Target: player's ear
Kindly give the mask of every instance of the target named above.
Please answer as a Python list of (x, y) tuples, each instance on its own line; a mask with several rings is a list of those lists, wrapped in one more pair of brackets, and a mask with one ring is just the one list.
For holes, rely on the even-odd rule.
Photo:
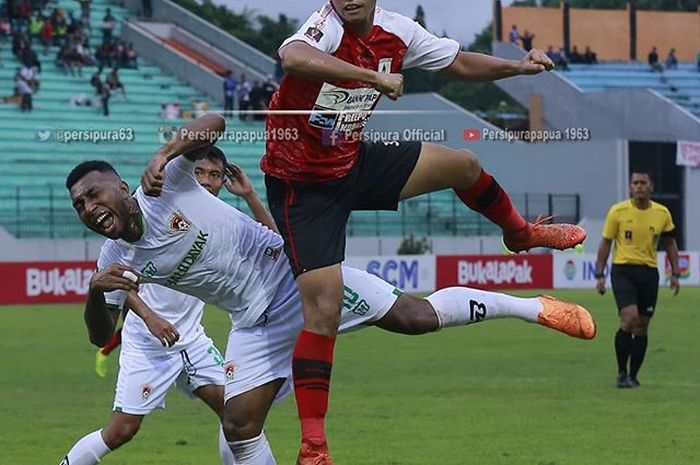
[(130, 190), (128, 184), (124, 181), (122, 180), (120, 183), (120, 193), (121, 191), (123, 197), (128, 197), (132, 194), (130, 194)]

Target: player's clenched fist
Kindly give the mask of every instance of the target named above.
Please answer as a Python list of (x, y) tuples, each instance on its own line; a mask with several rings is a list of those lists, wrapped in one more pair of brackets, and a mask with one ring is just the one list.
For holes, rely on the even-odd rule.
[(537, 74), (546, 71), (551, 71), (555, 66), (551, 59), (547, 56), (545, 52), (539, 49), (531, 49), (528, 53), (520, 62), (520, 74), (529, 75)]
[[(129, 272), (132, 276), (136, 276), (131, 268), (118, 264), (112, 264), (106, 268), (95, 273), (92, 277), (90, 283), (90, 291), (111, 292), (116, 290), (131, 291), (138, 291), (138, 283), (129, 278)], [(125, 272), (127, 273), (125, 277)]]
[(396, 100), (403, 95), (404, 85), (404, 78), (402, 74), (396, 73), (386, 74), (388, 73), (378, 73), (377, 80), (374, 88), (391, 99)]
[(143, 190), (146, 195), (157, 197), (162, 191), (164, 179), (164, 170), (168, 160), (165, 156), (156, 154), (147, 167), (141, 179), (141, 185)]

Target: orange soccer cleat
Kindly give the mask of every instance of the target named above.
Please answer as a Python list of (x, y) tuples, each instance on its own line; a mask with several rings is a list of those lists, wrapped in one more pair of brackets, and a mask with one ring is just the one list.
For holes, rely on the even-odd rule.
[(296, 464), (299, 465), (333, 465), (333, 462), (330, 456), (326, 442), (321, 446), (316, 446), (306, 442), (302, 442), (302, 444)]
[(538, 323), (542, 325), (561, 332), (573, 337), (584, 339), (593, 339), (596, 334), (596, 324), (594, 319), (590, 313), (584, 308), (578, 304), (562, 301), (550, 296), (541, 296), (537, 298), (542, 302), (543, 308), (538, 315)]
[(506, 235), (503, 239), (504, 245), (512, 252), (522, 252), (537, 247), (543, 247), (560, 250), (572, 248), (582, 243), (586, 238), (586, 231), (582, 228), (576, 225), (568, 224), (544, 224), (553, 217), (539, 218), (533, 223), (529, 223), (525, 230)]

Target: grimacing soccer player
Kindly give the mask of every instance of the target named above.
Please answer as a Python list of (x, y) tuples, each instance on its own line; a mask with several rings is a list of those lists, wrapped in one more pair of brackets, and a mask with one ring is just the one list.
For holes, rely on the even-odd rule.
[[(145, 322), (133, 312), (126, 313), (123, 326), (123, 348), (120, 354), (120, 365), (112, 417), (106, 426), (81, 438), (66, 455), (62, 464), (96, 464), (101, 456), (115, 450), (131, 440), (137, 434), (145, 417), (157, 408), (165, 408), (166, 391), (174, 384), (187, 396), (202, 399), (222, 421), (225, 373), (223, 366), (223, 358), (211, 339), (207, 336), (201, 323), (205, 303), (196, 298), (155, 284), (139, 285), (139, 296), (147, 308), (141, 308), (139, 314), (151, 315)], [(228, 163), (222, 151), (213, 146), (195, 163), (194, 174), (200, 184), (217, 198), (222, 188), (244, 199), (257, 221), (275, 231), (274, 223), (244, 172), (236, 165)], [(233, 453), (220, 431), (219, 446), (222, 465), (234, 465)], [(162, 337), (168, 340), (164, 343), (150, 334), (151, 327), (155, 333), (160, 329), (167, 329)], [(121, 308), (109, 307), (115, 322), (121, 312)], [(112, 169), (103, 162), (93, 162), (94, 169)], [(172, 333), (179, 335), (176, 341)]]
[[(154, 282), (194, 296), (229, 313), (233, 325), (226, 348), (223, 430), (238, 465), (268, 465), (276, 463), (262, 428), (272, 402), (289, 394), (293, 348), (304, 321), (299, 294), (279, 235), (209, 194), (198, 182), (193, 172), (194, 162), (208, 150), (207, 144), (184, 135), (198, 131), (218, 133), (224, 130), (225, 120), (217, 115), (209, 114), (186, 125), (155, 154), (133, 196), (113, 169), (97, 170), (79, 164), (68, 177), (71, 198), (81, 220), (86, 226), (109, 239), (102, 248), (98, 262), (104, 284), (98, 289), (92, 289), (84, 312), (92, 334), (107, 337), (112, 327), (106, 304), (122, 305), (137, 298), (137, 284), (123, 276), (124, 271), (135, 273), (141, 282)], [(341, 326), (343, 331), (374, 325), (386, 330), (406, 334), (419, 334), (496, 318), (513, 317), (540, 324), (579, 338), (589, 339), (595, 336), (595, 323), (589, 313), (580, 306), (545, 297), (526, 299), (465, 288), (449, 288), (438, 291), (424, 299), (404, 294), (376, 276), (348, 267), (343, 267), (346, 290)], [(170, 342), (175, 328), (166, 328), (155, 335)], [(137, 302), (137, 314), (147, 312)], [(174, 229), (172, 218), (179, 218)]]

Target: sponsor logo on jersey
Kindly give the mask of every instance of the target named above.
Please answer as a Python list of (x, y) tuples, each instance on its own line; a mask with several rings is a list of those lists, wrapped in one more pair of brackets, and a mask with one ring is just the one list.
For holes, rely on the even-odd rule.
[(173, 233), (185, 232), (189, 230), (191, 223), (179, 210), (170, 215), (168, 222), (168, 227), (170, 232)]
[[(328, 83), (324, 83), (314, 104), (313, 111), (309, 118), (309, 125), (323, 129), (338, 132), (345, 132), (362, 131), (371, 115), (372, 110), (382, 94), (372, 87), (363, 87), (351, 89), (338, 87)], [(378, 71), (384, 73), (390, 73), (393, 59), (389, 58), (381, 58), (378, 64)]]
[(144, 385), (143, 387), (142, 385), (141, 392), (142, 398), (147, 399), (150, 395), (152, 391), (152, 387), (149, 385)]
[(318, 43), (322, 38), (324, 35), (322, 31), (318, 28), (313, 26), (307, 29), (304, 35), (308, 37)]
[(208, 233), (201, 232), (200, 230), (195, 241), (181, 262), (177, 267), (174, 273), (170, 275), (167, 281), (167, 286), (176, 286), (189, 270), (201, 255), (208, 240)]

